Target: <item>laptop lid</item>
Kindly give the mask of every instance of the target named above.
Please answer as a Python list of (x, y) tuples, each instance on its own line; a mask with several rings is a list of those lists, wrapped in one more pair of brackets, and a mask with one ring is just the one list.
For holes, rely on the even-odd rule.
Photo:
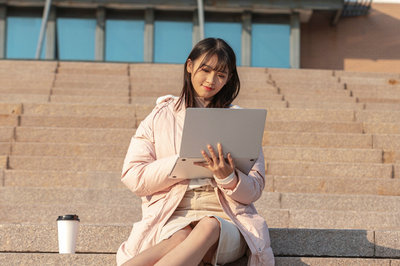
[(211, 144), (216, 152), (218, 141), (222, 144), (224, 155), (230, 152), (237, 168), (246, 174), (248, 174), (258, 157), (261, 149), (266, 116), (267, 112), (265, 109), (237, 109), (215, 108), (187, 108), (183, 128), (179, 158), (175, 166), (170, 175), (174, 178), (185, 178), (189, 179), (193, 178), (212, 177), (212, 173), (204, 167), (193, 165), (193, 162), (205, 161), (201, 154), (201, 150), (208, 152), (207, 145)]

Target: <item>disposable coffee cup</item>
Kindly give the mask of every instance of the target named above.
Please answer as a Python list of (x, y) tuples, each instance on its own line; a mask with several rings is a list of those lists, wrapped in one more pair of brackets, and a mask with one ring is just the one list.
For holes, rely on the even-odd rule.
[(73, 215), (69, 214), (69, 215), (58, 216), (57, 223), (58, 230), (58, 234), (59, 254), (74, 254), (75, 252), (77, 236), (78, 236), (79, 223), (80, 221), (77, 215)]

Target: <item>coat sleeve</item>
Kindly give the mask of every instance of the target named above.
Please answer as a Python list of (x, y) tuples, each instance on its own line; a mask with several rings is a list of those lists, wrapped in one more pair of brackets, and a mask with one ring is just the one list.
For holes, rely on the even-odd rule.
[(260, 154), (256, 162), (253, 167), (250, 171), (248, 175), (245, 174), (236, 168), (236, 172), (238, 177), (238, 182), (236, 186), (233, 190), (225, 189), (219, 186), (222, 191), (227, 195), (233, 199), (243, 204), (248, 204), (252, 203), (256, 201), (260, 198), (265, 186), (265, 165), (264, 156), (261, 148)]
[(151, 114), (142, 121), (135, 134), (132, 138), (124, 161), (122, 172), (122, 177), (121, 181), (132, 191), (139, 196), (147, 196), (163, 190), (181, 181), (180, 179), (173, 179), (169, 177), (169, 174), (172, 170), (179, 156), (175, 155), (162, 158), (157, 158), (154, 142), (153, 127), (154, 119), (158, 114), (161, 109), (156, 107)]

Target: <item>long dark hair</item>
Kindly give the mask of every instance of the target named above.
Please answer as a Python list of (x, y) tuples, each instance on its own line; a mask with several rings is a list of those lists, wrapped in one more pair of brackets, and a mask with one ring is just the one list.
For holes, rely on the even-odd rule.
[[(206, 106), (210, 108), (227, 108), (239, 94), (240, 88), (240, 83), (236, 65), (236, 57), (233, 50), (224, 40), (217, 38), (206, 38), (196, 44), (189, 55), (184, 65), (184, 81), (182, 90), (179, 98), (175, 106), (176, 110), (178, 110), (184, 102), (186, 108), (191, 107), (195, 107), (195, 92), (191, 82), (191, 75), (187, 70), (187, 66), (189, 59), (193, 62), (200, 57), (205, 54), (204, 58), (200, 65), (201, 66), (210, 60), (216, 54), (218, 61), (215, 70), (218, 71), (228, 70), (228, 81), (220, 91), (215, 95), (213, 97), (211, 102)], [(192, 74), (194, 75), (198, 69)]]

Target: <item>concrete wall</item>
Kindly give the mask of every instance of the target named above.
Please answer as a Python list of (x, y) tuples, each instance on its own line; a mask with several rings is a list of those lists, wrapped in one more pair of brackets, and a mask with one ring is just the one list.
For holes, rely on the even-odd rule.
[(301, 68), (334, 69), (353, 71), (378, 72), (400, 72), (400, 4), (373, 4), (369, 15), (358, 17), (340, 18), (339, 23), (335, 26), (330, 25), (331, 19), (333, 14), (328, 12), (314, 12), (309, 23), (301, 25)]

